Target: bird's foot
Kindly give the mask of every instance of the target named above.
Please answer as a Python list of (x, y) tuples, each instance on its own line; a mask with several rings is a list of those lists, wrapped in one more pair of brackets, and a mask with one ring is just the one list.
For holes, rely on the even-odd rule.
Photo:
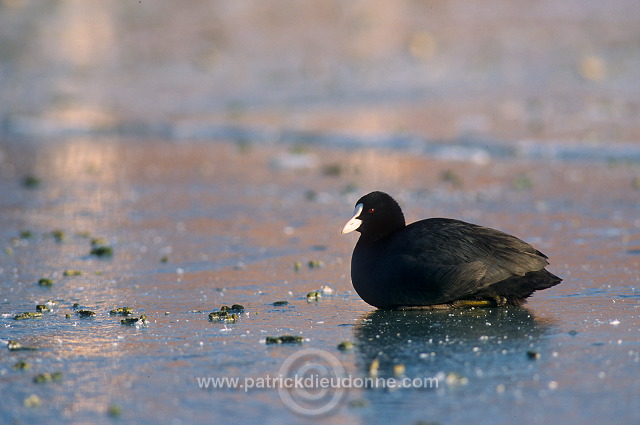
[(468, 300), (457, 300), (451, 303), (452, 308), (472, 308), (479, 307), (477, 308), (491, 307), (495, 306), (495, 301), (491, 300), (472, 299)]
[(496, 306), (500, 307), (505, 306), (507, 305), (508, 301), (506, 297), (498, 295), (497, 295), (493, 297), (494, 303), (495, 301)]
[(438, 304), (430, 305), (400, 306), (395, 309), (401, 311), (414, 310), (441, 310), (452, 309), (492, 307), (496, 306), (497, 302), (498, 301), (492, 300), (468, 299), (470, 300), (456, 300), (450, 303)]
[(452, 301), (451, 303), (429, 305), (405, 306), (400, 306), (395, 309), (398, 310), (403, 311), (412, 310), (437, 310), (452, 309), (475, 308), (499, 307), (506, 306), (508, 302), (507, 298), (500, 296), (495, 296), (489, 299), (464, 299)]
[(451, 309), (453, 305), (449, 304), (436, 304), (434, 305), (428, 305), (406, 306), (398, 306), (398, 307), (394, 309), (400, 311), (417, 310), (438, 310)]

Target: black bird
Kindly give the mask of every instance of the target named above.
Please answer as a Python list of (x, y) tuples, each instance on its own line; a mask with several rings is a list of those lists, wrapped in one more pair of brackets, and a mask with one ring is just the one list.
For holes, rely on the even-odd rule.
[(563, 280), (546, 270), (548, 257), (525, 242), (511, 235), (489, 228), (453, 219), (435, 218), (421, 220), (407, 226), (400, 205), (389, 195), (382, 192), (372, 192), (357, 200), (354, 215), (342, 229), (343, 234), (357, 230), (361, 234), (352, 254), (351, 277), (354, 288), (364, 301), (380, 309), (425, 308), (448, 308), (480, 306), (522, 305), (534, 291), (550, 288)]

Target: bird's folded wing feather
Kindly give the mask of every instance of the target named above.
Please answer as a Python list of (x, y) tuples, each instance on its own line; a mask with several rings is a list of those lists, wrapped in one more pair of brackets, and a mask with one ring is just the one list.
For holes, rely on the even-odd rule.
[[(442, 222), (413, 239), (414, 248), (408, 251), (420, 253), (412, 258), (404, 258), (407, 269), (417, 282), (437, 282), (437, 287), (421, 288), (437, 295), (446, 302), (450, 297), (461, 298), (471, 295), (488, 286), (513, 276), (523, 276), (528, 272), (541, 270), (548, 264), (547, 257), (525, 242), (515, 237), (493, 229), (454, 220), (447, 220), (446, 226), (441, 226)], [(419, 251), (418, 247), (430, 247)], [(438, 249), (446, 245), (446, 249)]]

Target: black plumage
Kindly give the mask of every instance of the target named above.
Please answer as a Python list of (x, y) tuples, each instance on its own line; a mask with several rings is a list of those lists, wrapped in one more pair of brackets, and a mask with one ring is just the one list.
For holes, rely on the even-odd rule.
[(351, 267), (351, 277), (354, 288), (364, 301), (378, 308), (389, 309), (408, 307), (424, 307), (437, 308), (446, 307), (502, 305), (521, 305), (534, 291), (548, 288), (560, 283), (561, 279), (544, 268), (549, 264), (545, 255), (517, 237), (489, 228), (453, 219), (443, 218), (434, 218), (418, 221), (407, 226), (401, 208), (391, 196), (382, 192), (372, 192), (358, 200), (354, 216), (344, 227), (343, 234), (357, 229), (361, 234), (353, 252)]

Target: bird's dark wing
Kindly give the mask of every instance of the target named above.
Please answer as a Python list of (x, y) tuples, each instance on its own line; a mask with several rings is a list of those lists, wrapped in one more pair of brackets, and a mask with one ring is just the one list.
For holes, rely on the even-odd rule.
[(492, 229), (452, 219), (428, 219), (410, 225), (405, 229), (410, 235), (402, 240), (403, 246), (395, 246), (390, 249), (396, 252), (410, 252), (412, 255), (401, 255), (407, 275), (403, 279), (421, 284), (427, 282), (429, 287), (418, 288), (414, 286), (412, 290), (422, 292), (427, 291), (435, 302), (444, 302), (469, 296), (493, 284), (514, 276), (523, 276), (528, 272), (541, 270), (548, 264), (546, 256), (525, 242), (511, 235)]

